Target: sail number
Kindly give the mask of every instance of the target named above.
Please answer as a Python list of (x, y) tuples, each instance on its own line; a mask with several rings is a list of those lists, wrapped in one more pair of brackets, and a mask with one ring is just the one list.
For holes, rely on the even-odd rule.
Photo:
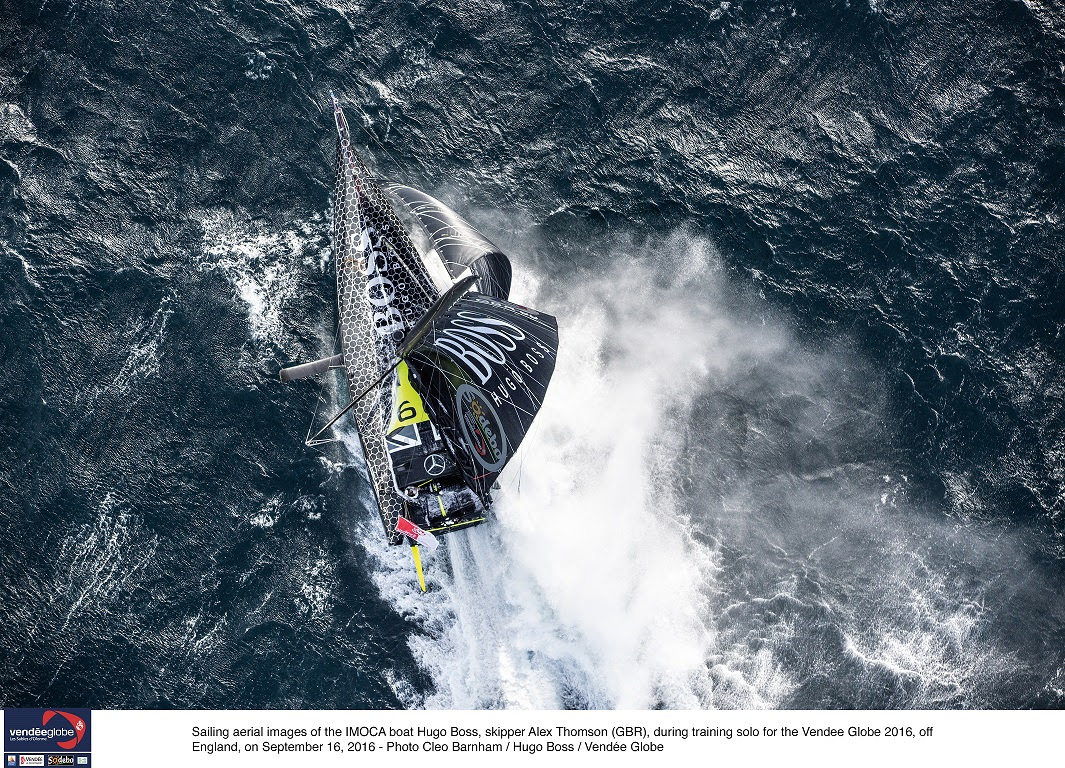
[(398, 405), (397, 412), (397, 420), (400, 422), (404, 422), (413, 419), (417, 417), (417, 411), (408, 400), (404, 400)]

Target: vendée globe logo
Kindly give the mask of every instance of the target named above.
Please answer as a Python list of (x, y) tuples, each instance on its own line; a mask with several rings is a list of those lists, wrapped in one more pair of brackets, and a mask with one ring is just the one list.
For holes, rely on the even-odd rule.
[(46, 725), (57, 715), (63, 717), (74, 730), (69, 734), (73, 737), (65, 741), (58, 741), (56, 745), (62, 749), (68, 750), (72, 749), (81, 742), (87, 731), (87, 726), (84, 720), (78, 716), (64, 711), (54, 710), (47, 710), (42, 717), (42, 726)]
[(50, 750), (77, 751), (86, 752), (91, 749), (89, 736), (90, 726), (89, 720), (90, 710), (73, 708), (70, 710), (48, 709), (5, 709), (5, 752), (45, 752)]

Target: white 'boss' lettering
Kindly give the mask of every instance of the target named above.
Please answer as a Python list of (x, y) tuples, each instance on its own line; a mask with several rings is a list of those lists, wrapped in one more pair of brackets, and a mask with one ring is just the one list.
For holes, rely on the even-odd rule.
[(507, 352), (513, 352), (517, 347), (516, 342), (526, 338), (524, 332), (509, 322), (467, 311), (460, 311), (451, 326), (441, 331), (433, 342), (435, 346), (449, 353), (452, 357), (465, 363), (471, 372), (479, 378), (483, 386), (493, 377), (493, 365), (507, 362)]
[(385, 250), (381, 247), (381, 241), (378, 237), (376, 245), (371, 238), (375, 230), (370, 226), (362, 231), (359, 244), (355, 250), (359, 253), (366, 253), (366, 263), (365, 274), (367, 278), (366, 293), (368, 301), (376, 310), (371, 313), (376, 331), (380, 337), (390, 337), (403, 330), (405, 326), (402, 316), (391, 304), (396, 294), (395, 286), (391, 280), (382, 273), (388, 266)]

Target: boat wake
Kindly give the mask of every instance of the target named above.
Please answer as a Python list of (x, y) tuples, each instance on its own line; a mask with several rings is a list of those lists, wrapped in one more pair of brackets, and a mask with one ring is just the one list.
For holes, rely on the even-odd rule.
[[(683, 257), (671, 265), (673, 277), (663, 282), (661, 267), (647, 268), (638, 257), (618, 258), (609, 283), (593, 273), (568, 281), (565, 296), (532, 279), (514, 287), (517, 301), (546, 307), (560, 318), (562, 341), (552, 389), (525, 445), (502, 478), (494, 523), (450, 539), (428, 568), (432, 590), (428, 598), (417, 593), (406, 554), (376, 544), (380, 532), (370, 531), (366, 541), (377, 561), (376, 581), (384, 598), (415, 621), (420, 630), (410, 640), (411, 650), (435, 683), (435, 690), (404, 702), (410, 706), (555, 708), (564, 707), (712, 707), (715, 631), (710, 609), (715, 569), (714, 550), (678, 497), (684, 484), (674, 469), (683, 446), (693, 398), (705, 378), (730, 366), (744, 329), (706, 303), (709, 247), (678, 237)], [(753, 707), (767, 703), (748, 685), (742, 703)], [(703, 302), (693, 313), (687, 293), (697, 286)], [(749, 344), (772, 344), (770, 334), (760, 333)]]
[[(494, 523), (450, 539), (428, 566), (430, 594), (418, 593), (405, 548), (385, 548), (372, 524), (364, 537), (381, 597), (414, 623), (409, 648), (433, 684), (427, 692), (397, 677), (394, 691), (408, 707), (762, 708), (873, 702), (888, 686), (896, 706), (980, 706), (987, 688), (1017, 670), (988, 633), (987, 586), (979, 580), (951, 596), (957, 565), (929, 566), (916, 553), (942, 547), (973, 571), (1002, 576), (1017, 566), (1015, 549), (1002, 540), (988, 547), (979, 533), (962, 533), (907, 502), (907, 478), (895, 470), (891, 436), (875, 381), (841, 351), (806, 350), (758, 300), (730, 289), (711, 244), (680, 233), (654, 250), (618, 244), (606, 257), (611, 265), (565, 276), (565, 292), (543, 277), (515, 286), (516, 301), (540, 305), (560, 318), (561, 342), (553, 387), (523, 449), (502, 478)], [(951, 563), (936, 551), (929, 562)], [(811, 682), (821, 699), (807, 699)]]
[[(759, 297), (738, 291), (725, 279), (719, 258), (708, 241), (680, 233), (652, 247), (617, 241), (566, 275), (523, 268), (537, 261), (536, 244), (521, 223), (504, 222), (524, 263), (512, 291), (516, 302), (539, 306), (558, 317), (561, 340), (553, 384), (526, 441), (501, 477), (493, 523), (451, 537), (425, 562), (429, 593), (419, 591), (407, 548), (384, 543), (370, 487), (359, 482), (360, 511), (351, 515), (352, 498), (343, 498), (342, 526), (355, 525), (354, 537), (382, 601), (410, 622), (407, 647), (430, 684), (400, 668), (382, 671), (402, 705), (421, 708), (589, 708), (847, 706), (989, 706), (1021, 666), (996, 639), (996, 605), (1015, 592), (1025, 549), (1003, 534), (969, 530), (914, 502), (875, 372), (845, 349), (815, 350), (797, 340)], [(236, 260), (235, 300), (243, 283), (270, 284), (270, 264), (293, 256), (293, 269), (317, 273), (300, 244), (272, 259)], [(348, 466), (365, 475), (354, 428), (339, 431), (348, 449), (321, 456), (331, 478)], [(256, 305), (247, 302), (249, 339), (257, 340), (264, 324)], [(329, 399), (338, 400), (340, 383), (328, 379)]]

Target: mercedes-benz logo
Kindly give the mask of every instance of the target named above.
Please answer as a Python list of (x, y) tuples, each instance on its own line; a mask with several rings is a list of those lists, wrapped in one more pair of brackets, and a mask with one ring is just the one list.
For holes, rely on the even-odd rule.
[(446, 467), (446, 462), (444, 457), (439, 454), (435, 453), (427, 456), (423, 462), (423, 466), (425, 470), (429, 475), (434, 477), (440, 475)]

